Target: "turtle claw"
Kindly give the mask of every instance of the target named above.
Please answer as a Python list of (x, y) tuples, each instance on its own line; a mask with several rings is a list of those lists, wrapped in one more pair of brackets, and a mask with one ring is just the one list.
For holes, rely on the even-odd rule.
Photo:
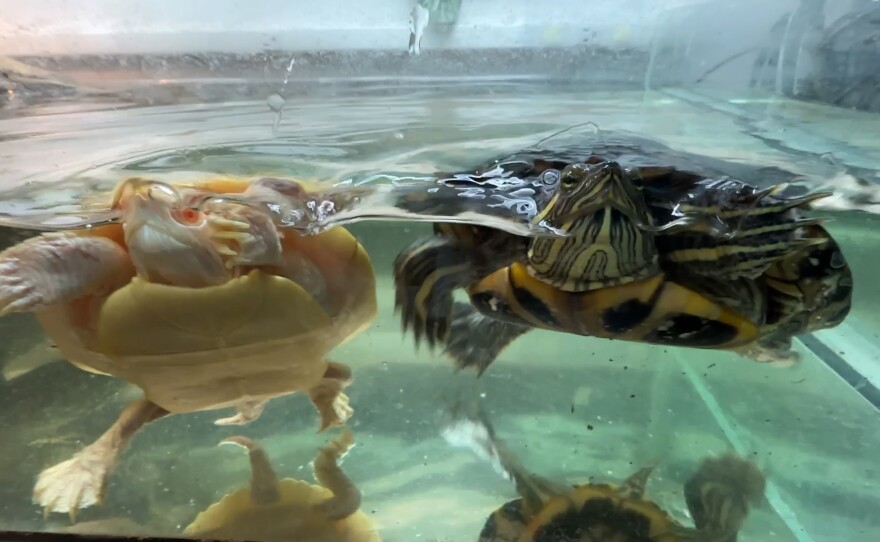
[(337, 363), (329, 362), (327, 371), (319, 384), (309, 390), (309, 397), (321, 417), (321, 422), (318, 432), (322, 432), (331, 427), (344, 426), (347, 421), (353, 414), (353, 409), (350, 405), (350, 398), (342, 391), (352, 382), (350, 369), (346, 366)]
[(403, 333), (412, 328), (416, 349), (424, 340), (431, 351), (437, 343), (444, 343), (447, 339), (451, 323), (453, 306), (453, 293), (456, 288), (465, 286), (472, 281), (473, 269), (470, 252), (439, 237), (418, 241), (399, 255), (394, 263), (395, 297), (395, 308), (401, 313)]
[(44, 519), (52, 512), (68, 513), (72, 522), (75, 522), (78, 510), (102, 503), (108, 475), (114, 460), (101, 448), (89, 446), (70, 459), (42, 471), (39, 476), (33, 492), (33, 501), (42, 507)]
[(499, 320), (485, 316), (471, 305), (459, 302), (454, 304), (452, 323), (448, 339), (446, 343), (445, 353), (451, 357), (457, 369), (474, 368), (479, 378), (508, 345), (517, 338), (533, 328)]
[(30, 311), (45, 305), (44, 301), (32, 279), (31, 275), (20, 275), (20, 268), (14, 260), (0, 263), (0, 316), (15, 312), (23, 312)]
[(124, 250), (109, 239), (95, 237), (77, 236), (66, 232), (45, 234), (27, 240), (7, 249), (0, 254), (0, 316), (13, 312), (35, 311), (59, 303), (112, 287), (115, 281), (126, 282), (133, 272)]
[(252, 400), (250, 401), (244, 401), (237, 405), (236, 404), (237, 412), (235, 415), (228, 417), (219, 419), (214, 422), (215, 425), (242, 425), (247, 424), (257, 419), (262, 413), (268, 401), (266, 400)]
[(216, 251), (225, 257), (227, 268), (248, 265), (282, 265), (282, 250), (280, 236), (271, 218), (265, 212), (243, 205), (230, 206), (226, 205), (222, 206), (217, 205), (206, 209), (208, 222), (211, 226), (210, 237)]

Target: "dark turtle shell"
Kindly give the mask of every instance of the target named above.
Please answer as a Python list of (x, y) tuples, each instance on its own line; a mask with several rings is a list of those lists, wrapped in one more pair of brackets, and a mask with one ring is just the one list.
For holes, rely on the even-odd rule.
[(536, 514), (530, 514), (525, 498), (518, 498), (507, 502), (489, 516), (479, 536), (479, 542), (577, 542), (584, 540), (599, 542), (680, 542), (684, 540), (679, 534), (687, 531), (653, 502), (635, 496), (629, 497), (621, 495), (616, 487), (608, 484), (575, 485), (570, 495), (550, 497)]
[[(492, 162), (472, 172), (440, 176), (438, 193), (468, 192), (488, 198), (531, 189), (534, 219), (566, 235), (569, 222), (591, 213), (591, 227), (567, 238), (523, 237), (476, 225), (435, 223), (435, 237), (418, 241), (400, 254), (395, 262), (396, 306), (401, 309), (404, 329), (412, 325), (417, 343), (424, 337), (430, 346), (442, 341), (458, 366), (476, 366), (480, 372), (515, 338), (536, 327), (574, 333), (669, 345), (735, 349), (751, 358), (764, 361), (789, 361), (791, 336), (840, 323), (850, 309), (852, 277), (842, 253), (818, 220), (804, 214), (812, 202), (825, 194), (795, 194), (784, 185), (756, 186), (726, 175), (721, 161), (675, 153), (655, 146), (640, 155), (632, 144), (614, 142), (590, 147), (578, 145), (552, 150), (527, 150)], [(610, 210), (612, 225), (603, 225), (589, 192), (572, 194), (578, 178), (603, 178), (607, 169), (625, 189), (626, 208)], [(604, 245), (585, 241), (596, 236), (622, 236), (639, 241), (622, 243), (610, 260)], [(467, 287), (472, 306), (484, 317), (452, 303), (452, 291)], [(431, 213), (430, 205), (455, 206), (458, 196), (409, 201), (426, 205), (419, 212)], [(755, 174), (738, 164), (728, 170)], [(621, 165), (607, 158), (625, 159)], [(605, 272), (612, 262), (614, 275)], [(657, 163), (669, 157), (671, 165)]]

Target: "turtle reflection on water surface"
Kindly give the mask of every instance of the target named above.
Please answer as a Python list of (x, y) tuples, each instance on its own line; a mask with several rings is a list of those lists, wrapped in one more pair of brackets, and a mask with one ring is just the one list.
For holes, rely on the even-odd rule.
[[(419, 240), (400, 253), (394, 263), (396, 302), (405, 329), (412, 328), (417, 345), (423, 338), (431, 348), (439, 342), (459, 367), (473, 367), (481, 374), (513, 340), (534, 328), (660, 345), (732, 350), (758, 361), (793, 362), (792, 336), (839, 325), (851, 310), (852, 274), (836, 242), (817, 220), (803, 215), (811, 202), (828, 194), (784, 195), (782, 185), (761, 190), (729, 177), (710, 178), (671, 167), (626, 167), (598, 156), (571, 152), (534, 154), (512, 162), (516, 176), (534, 179), (537, 209), (532, 223), (552, 226), (568, 235), (525, 237), (481, 226), (436, 222), (434, 236)], [(456, 288), (467, 288), (470, 304), (452, 301)], [(476, 191), (492, 180), (481, 177), (470, 182)], [(456, 188), (469, 185), (466, 177), (455, 177)], [(491, 171), (509, 181), (498, 165)]]
[(484, 458), (490, 458), (498, 470), (514, 481), (519, 497), (504, 504), (490, 514), (476, 542), (735, 542), (752, 506), (756, 505), (764, 497), (765, 477), (753, 464), (732, 454), (703, 460), (697, 470), (684, 484), (684, 497), (695, 526), (686, 528), (644, 495), (653, 466), (642, 468), (630, 476), (621, 484), (591, 483), (569, 486), (557, 483), (529, 473), (508, 450), (483, 415), (471, 419), (460, 419), (446, 428), (445, 435), (450, 442), (468, 446)]
[[(0, 315), (12, 312), (32, 312), (64, 358), (86, 371), (118, 377), (142, 388), (145, 397), (133, 402), (104, 434), (70, 459), (40, 473), (34, 489), (34, 500), (47, 512), (67, 512), (74, 520), (77, 510), (102, 502), (108, 475), (124, 446), (141, 426), (166, 415), (233, 407), (239, 412), (217, 424), (244, 424), (258, 417), (270, 398), (306, 391), (321, 417), (320, 429), (344, 424), (353, 411), (343, 390), (352, 382), (349, 367), (326, 360), (326, 353), (367, 327), (376, 315), (375, 281), (369, 257), (354, 237), (343, 227), (308, 236), (277, 229), (268, 215), (245, 205), (217, 204), (193, 210), (174, 186), (131, 178), (117, 185), (112, 204), (121, 211), (121, 223), (39, 235), (0, 252)], [(199, 186), (207, 192), (244, 192), (249, 184), (231, 179), (218, 179)]]
[(185, 535), (216, 539), (247, 540), (262, 542), (381, 542), (376, 529), (369, 517), (360, 509), (361, 496), (358, 489), (339, 467), (338, 462), (354, 444), (354, 437), (348, 428), (344, 427), (340, 435), (320, 450), (313, 463), (314, 474), (320, 485), (313, 485), (304, 481), (288, 478), (279, 481), (264, 450), (250, 439), (241, 436), (227, 438), (223, 442), (241, 445), (247, 449), (250, 457), (252, 476), (250, 487), (229, 494), (199, 514), (184, 531)]

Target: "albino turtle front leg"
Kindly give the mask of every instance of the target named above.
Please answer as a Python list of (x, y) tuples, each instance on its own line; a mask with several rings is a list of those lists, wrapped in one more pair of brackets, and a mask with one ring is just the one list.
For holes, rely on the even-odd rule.
[(131, 403), (122, 413), (114, 424), (99, 438), (68, 460), (42, 471), (38, 477), (33, 494), (33, 502), (43, 507), (45, 517), (51, 512), (68, 513), (75, 522), (77, 510), (102, 503), (108, 475), (119, 455), (133, 435), (142, 427), (148, 423), (170, 413), (149, 401), (142, 399)]
[(7, 249), (0, 254), (0, 316), (13, 312), (37, 311), (53, 305), (70, 301), (86, 295), (111, 291), (127, 283), (135, 273), (124, 248), (107, 238), (87, 236), (66, 232), (44, 234), (27, 240)]
[(268, 401), (266, 398), (259, 400), (246, 400), (241, 402), (236, 405), (237, 413), (232, 416), (216, 420), (214, 425), (243, 425), (251, 422), (257, 419), (262, 413)]
[(225, 259), (227, 268), (238, 266), (283, 266), (281, 239), (274, 223), (269, 215), (257, 209), (242, 205), (231, 205), (227, 203), (219, 203), (204, 207), (208, 222), (211, 226), (210, 237), (216, 249)]
[(349, 405), (349, 398), (342, 391), (352, 383), (351, 371), (349, 367), (338, 363), (328, 362), (328, 367), (320, 383), (308, 391), (309, 397), (321, 417), (321, 425), (318, 431), (320, 432), (330, 427), (343, 426), (353, 413), (353, 409)]

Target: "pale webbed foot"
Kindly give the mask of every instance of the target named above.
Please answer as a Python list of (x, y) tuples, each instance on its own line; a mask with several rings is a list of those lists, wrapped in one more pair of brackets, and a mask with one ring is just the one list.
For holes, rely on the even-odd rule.
[(330, 362), (327, 371), (319, 384), (309, 390), (309, 397), (321, 417), (320, 433), (330, 427), (343, 426), (353, 414), (353, 409), (349, 406), (350, 401), (347, 395), (342, 392), (351, 382), (351, 371), (346, 365)]
[(102, 503), (108, 475), (115, 461), (116, 454), (113, 449), (96, 442), (82, 450), (72, 458), (42, 471), (38, 477), (33, 494), (33, 501), (44, 509), (44, 517), (53, 512), (68, 513), (72, 521), (76, 520), (77, 510)]
[(210, 237), (218, 252), (225, 257), (227, 267), (246, 266), (279, 266), (283, 264), (280, 234), (270, 216), (262, 211), (245, 205), (224, 203), (218, 202), (205, 207), (207, 219), (211, 227)]
[(242, 425), (247, 424), (259, 418), (269, 400), (252, 400), (250, 401), (244, 401), (236, 405), (237, 411), (235, 415), (228, 417), (219, 419), (215, 421), (215, 425)]
[(44, 234), (27, 240), (7, 249), (0, 254), (0, 316), (13, 312), (35, 311), (87, 295), (111, 290), (127, 282), (135, 272), (124, 250), (108, 238), (77, 235), (65, 232)]
[(142, 426), (170, 413), (145, 399), (140, 399), (130, 404), (104, 434), (70, 459), (47, 469), (40, 473), (33, 491), (33, 502), (43, 507), (45, 516), (52, 512), (68, 513), (74, 522), (77, 510), (102, 503), (108, 476), (115, 463), (118, 456), (130, 439)]

